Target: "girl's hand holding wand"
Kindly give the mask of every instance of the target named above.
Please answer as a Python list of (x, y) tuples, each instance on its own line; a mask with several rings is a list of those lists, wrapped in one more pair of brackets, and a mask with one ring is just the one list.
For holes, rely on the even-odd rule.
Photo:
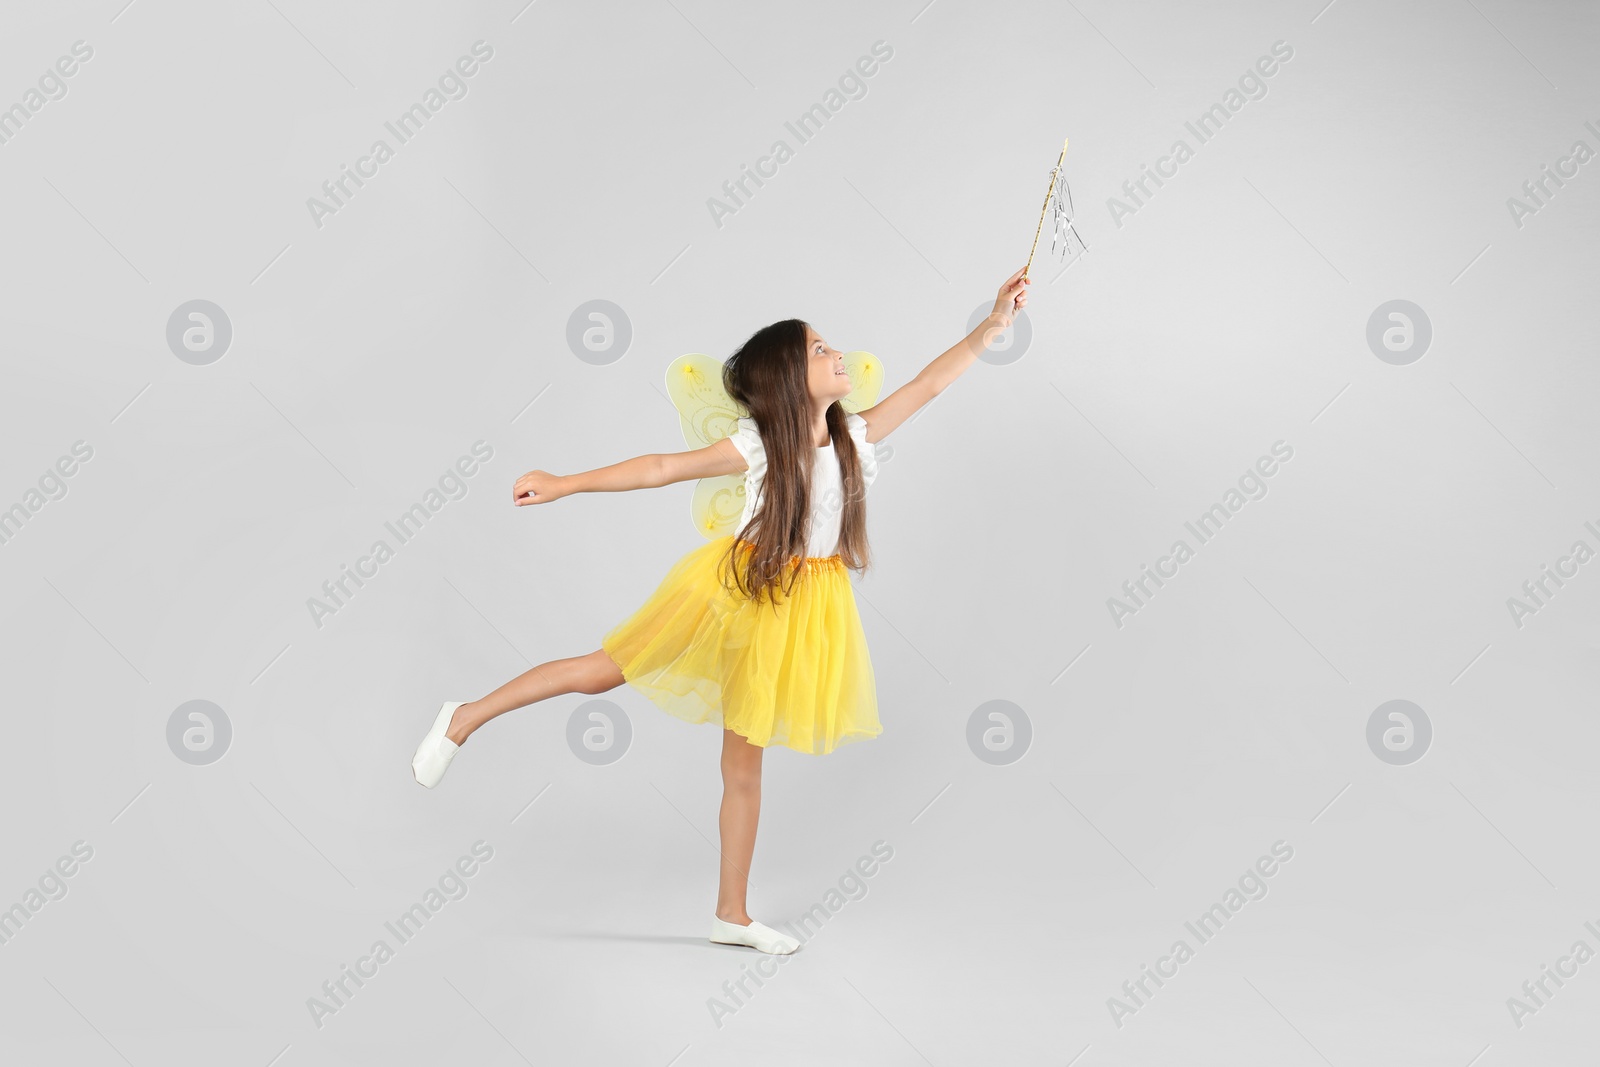
[(1001, 286), (993, 309), (984, 328), (983, 344), (987, 348), (997, 333), (1010, 327), (1014, 322), (1016, 313), (1026, 306), (1029, 285), (1032, 281), (1025, 275), (1028, 268), (1024, 267), (1013, 274)]

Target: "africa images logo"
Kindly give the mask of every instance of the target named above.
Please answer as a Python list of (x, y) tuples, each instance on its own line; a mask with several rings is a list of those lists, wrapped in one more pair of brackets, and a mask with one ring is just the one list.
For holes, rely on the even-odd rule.
[(495, 55), (492, 47), (481, 39), (471, 45), (471, 55), (458, 57), (453, 68), (448, 68), (437, 78), (437, 87), (429, 86), (418, 101), (403, 111), (392, 121), (385, 121), (384, 126), (397, 143), (393, 147), (383, 137), (374, 140), (367, 154), (358, 158), (353, 169), (342, 163), (340, 174), (322, 184), (323, 200), (313, 195), (305, 202), (315, 227), (320, 230), (325, 216), (335, 215), (360, 188), (379, 173), (379, 167), (393, 159), (399, 146), (406, 145), (447, 102), (464, 98), (469, 92), (468, 79), (479, 73), (481, 63), (486, 63)]

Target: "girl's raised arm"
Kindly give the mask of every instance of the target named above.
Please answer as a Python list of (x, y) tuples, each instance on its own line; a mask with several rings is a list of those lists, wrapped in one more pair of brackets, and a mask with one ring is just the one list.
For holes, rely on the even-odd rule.
[(590, 471), (564, 476), (536, 470), (523, 474), (514, 484), (513, 501), (516, 506), (546, 503), (580, 492), (615, 492), (658, 487), (690, 479), (737, 473), (747, 469), (748, 463), (732, 442), (725, 438), (703, 448), (674, 453), (642, 455)]
[(866, 439), (870, 444), (881, 440), (928, 403), (969, 368), (1001, 332), (1012, 325), (1016, 312), (1026, 305), (1028, 279), (1023, 277), (1026, 266), (1014, 273), (1001, 285), (993, 310), (967, 337), (934, 359), (910, 381), (893, 392), (877, 404), (858, 413), (868, 424)]

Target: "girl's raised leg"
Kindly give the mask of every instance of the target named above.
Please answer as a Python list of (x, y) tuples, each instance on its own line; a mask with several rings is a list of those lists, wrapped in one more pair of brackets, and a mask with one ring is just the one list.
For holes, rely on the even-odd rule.
[(445, 736), (458, 746), (487, 721), (503, 713), (555, 696), (570, 693), (599, 694), (615, 688), (625, 681), (621, 671), (604, 649), (586, 655), (552, 661), (534, 667), (509, 681), (481, 699), (463, 704), (455, 710)]

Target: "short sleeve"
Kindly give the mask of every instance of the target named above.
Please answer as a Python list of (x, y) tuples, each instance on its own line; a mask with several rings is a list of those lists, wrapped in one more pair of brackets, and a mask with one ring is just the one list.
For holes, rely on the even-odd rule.
[(748, 465), (747, 474), (758, 478), (764, 475), (766, 460), (764, 448), (753, 417), (739, 418), (735, 430), (727, 437), (746, 460)]
[(878, 459), (875, 446), (866, 440), (868, 422), (857, 413), (847, 413), (846, 426), (854, 440), (865, 482), (870, 487), (878, 474)]

